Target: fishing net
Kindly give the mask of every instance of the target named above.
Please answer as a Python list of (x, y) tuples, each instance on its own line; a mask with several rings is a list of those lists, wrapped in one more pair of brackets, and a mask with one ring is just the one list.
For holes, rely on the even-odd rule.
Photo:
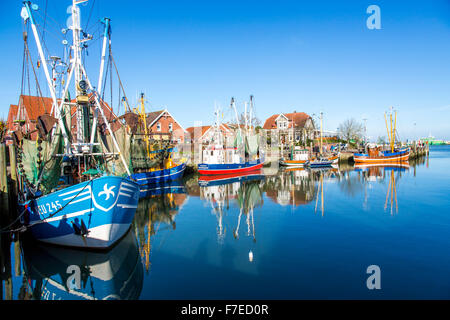
[[(98, 140), (100, 144), (100, 148), (101, 152), (105, 153), (104, 160), (108, 171), (115, 175), (123, 176), (127, 175), (127, 171), (121, 159), (119, 154), (113, 154), (109, 155), (106, 153), (118, 153), (118, 150), (115, 148), (112, 136), (109, 134), (104, 134), (100, 133), (101, 129), (97, 134)], [(125, 126), (121, 126), (119, 129), (114, 132), (114, 136), (121, 151), (121, 153), (127, 165), (131, 170), (130, 147), (131, 135), (127, 131)]]
[(249, 155), (252, 156), (257, 154), (259, 147), (259, 136), (257, 135), (249, 135), (246, 139), (246, 149)]
[[(43, 194), (47, 194), (58, 185), (61, 172), (61, 157), (53, 157), (53, 154), (62, 153), (63, 149), (63, 141), (60, 128), (58, 126), (52, 140), (39, 142), (28, 139), (23, 139), (21, 148), (22, 150), (21, 163), (23, 166), (22, 170), (29, 182), (36, 186), (40, 179), (40, 189)], [(37, 164), (39, 160), (41, 160), (41, 165)]]

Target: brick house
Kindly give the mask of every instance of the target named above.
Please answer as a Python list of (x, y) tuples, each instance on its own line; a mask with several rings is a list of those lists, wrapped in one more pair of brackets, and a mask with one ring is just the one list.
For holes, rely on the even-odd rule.
[(158, 111), (152, 112), (146, 114), (146, 123), (148, 128), (154, 139), (161, 139), (166, 140), (170, 138), (173, 143), (184, 143), (185, 140), (185, 136), (187, 132), (179, 123), (170, 113), (167, 109)]
[(297, 142), (306, 143), (306, 139), (314, 139), (315, 135), (315, 127), (312, 119), (307, 113), (293, 111), (293, 113), (282, 113), (273, 115), (266, 120), (263, 126), (263, 128), (266, 132), (268, 136), (277, 138), (279, 143), (285, 144), (293, 141)]

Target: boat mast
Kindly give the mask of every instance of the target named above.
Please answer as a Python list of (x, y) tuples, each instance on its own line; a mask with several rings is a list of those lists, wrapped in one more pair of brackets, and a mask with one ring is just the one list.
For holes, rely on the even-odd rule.
[(250, 95), (250, 110), (249, 114), (250, 112), (249, 121), (250, 130), (252, 133), (252, 120), (253, 104), (253, 95)]
[(247, 133), (248, 125), (247, 109), (247, 102), (244, 102), (244, 112), (245, 128), (245, 129)]
[[(72, 49), (73, 53), (74, 75), (74, 83), (77, 102), (79, 102), (79, 97), (83, 95), (83, 91), (87, 88), (80, 88), (80, 81), (83, 87), (82, 77), (81, 60), (80, 31), (80, 20), (79, 9), (77, 4), (82, 3), (88, 0), (82, 0), (78, 1), (74, 0), (71, 8), (72, 16), (72, 25), (68, 28), (72, 30), (73, 40), (73, 44)], [(77, 103), (76, 112), (76, 120), (77, 130), (76, 132), (77, 152), (81, 153), (82, 144), (84, 143), (84, 127), (82, 106)]]
[[(122, 154), (109, 122), (105, 115), (102, 107), (98, 98), (98, 95), (88, 78), (87, 73), (82, 64), (81, 57), (81, 43), (91, 39), (91, 37), (81, 40), (79, 36), (80, 26), (80, 20), (78, 4), (86, 2), (88, 0), (78, 0), (80, 1), (73, 0), (72, 11), (72, 26), (74, 43), (73, 47), (74, 55), (73, 61), (75, 74), (75, 84), (77, 95), (77, 103), (78, 101), (78, 93), (84, 93), (85, 89), (89, 88), (92, 91), (96, 107), (96, 111), (99, 110), (106, 126), (106, 128), (110, 134), (115, 148), (128, 175), (131, 175), (129, 168)], [(78, 116), (82, 114), (78, 106), (77, 115), (77, 144), (80, 150), (79, 142), (83, 137), (83, 131), (81, 130), (84, 126), (82, 122), (83, 118), (78, 119)], [(89, 150), (93, 149), (90, 143), (86, 145), (90, 146)], [(85, 85), (87, 84), (86, 88), (80, 87)]]
[(323, 121), (323, 112), (321, 112), (320, 115), (320, 155), (322, 155), (322, 139), (323, 133), (322, 134), (323, 127), (322, 129)]
[(395, 138), (396, 122), (396, 118), (397, 112), (395, 112), (395, 119), (393, 119), (392, 114), (392, 107), (390, 107), (391, 110), (389, 115), (389, 119), (390, 127), (388, 124), (386, 113), (385, 114), (385, 119), (386, 127), (388, 135), (390, 145), (391, 149), (391, 152), (394, 152), (395, 142)]
[(66, 146), (68, 145), (68, 136), (65, 130), (65, 127), (60, 115), (61, 115), (59, 108), (57, 108), (57, 102), (56, 93), (54, 89), (53, 82), (50, 77), (46, 60), (43, 51), (39, 35), (36, 26), (32, 13), (31, 8), (31, 1), (23, 1), (25, 10), (26, 11), (22, 10), (22, 16), (25, 22), (28, 18), (30, 20), (31, 26), (36, 43), (39, 55), (42, 62), (43, 67), (50, 93), (52, 97), (53, 103), (52, 108), (56, 108), (59, 110), (55, 110), (55, 115), (58, 115), (57, 119), (61, 128), (64, 139)]
[(235, 100), (233, 96), (231, 99), (231, 106), (234, 110), (236, 119), (236, 121), (238, 128), (241, 138), (242, 140), (242, 134), (241, 127), (240, 125), (238, 116), (235, 104)]
[[(106, 47), (109, 33), (110, 29), (110, 19), (108, 18), (104, 18), (102, 22), (105, 24), (104, 34), (103, 37), (102, 52), (100, 68), (97, 88), (97, 92), (100, 94), (102, 90), (102, 86), (104, 70), (104, 65), (106, 53)], [(94, 116), (93, 127), (90, 140), (91, 146), (92, 149), (92, 144), (94, 143), (97, 124), (98, 116), (98, 111), (97, 108), (94, 112)], [(111, 40), (109, 37), (109, 45), (111, 45)]]
[(143, 121), (144, 127), (144, 139), (146, 143), (147, 157), (150, 157), (150, 153), (149, 140), (148, 130), (146, 122), (146, 116), (144, 100), (144, 93), (141, 93), (140, 98), (140, 107), (141, 105), (140, 115)]

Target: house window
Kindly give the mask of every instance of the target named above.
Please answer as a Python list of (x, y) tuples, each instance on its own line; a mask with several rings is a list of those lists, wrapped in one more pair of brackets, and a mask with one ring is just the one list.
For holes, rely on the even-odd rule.
[(158, 122), (157, 125), (157, 131), (160, 132), (161, 130), (161, 123)]
[(169, 132), (172, 132), (173, 126), (173, 124), (171, 123), (169, 123)]

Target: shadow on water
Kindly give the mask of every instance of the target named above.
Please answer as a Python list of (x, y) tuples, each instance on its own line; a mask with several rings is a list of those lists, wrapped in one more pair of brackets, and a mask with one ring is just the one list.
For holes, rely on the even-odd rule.
[(139, 253), (136, 238), (131, 229), (120, 242), (110, 250), (105, 252), (94, 252), (41, 244), (29, 239), (22, 241), (22, 248), (24, 264), (24, 280), (28, 285), (21, 289), (20, 296), (24, 299), (49, 300), (132, 300), (139, 299), (143, 283), (143, 268), (139, 258)]

